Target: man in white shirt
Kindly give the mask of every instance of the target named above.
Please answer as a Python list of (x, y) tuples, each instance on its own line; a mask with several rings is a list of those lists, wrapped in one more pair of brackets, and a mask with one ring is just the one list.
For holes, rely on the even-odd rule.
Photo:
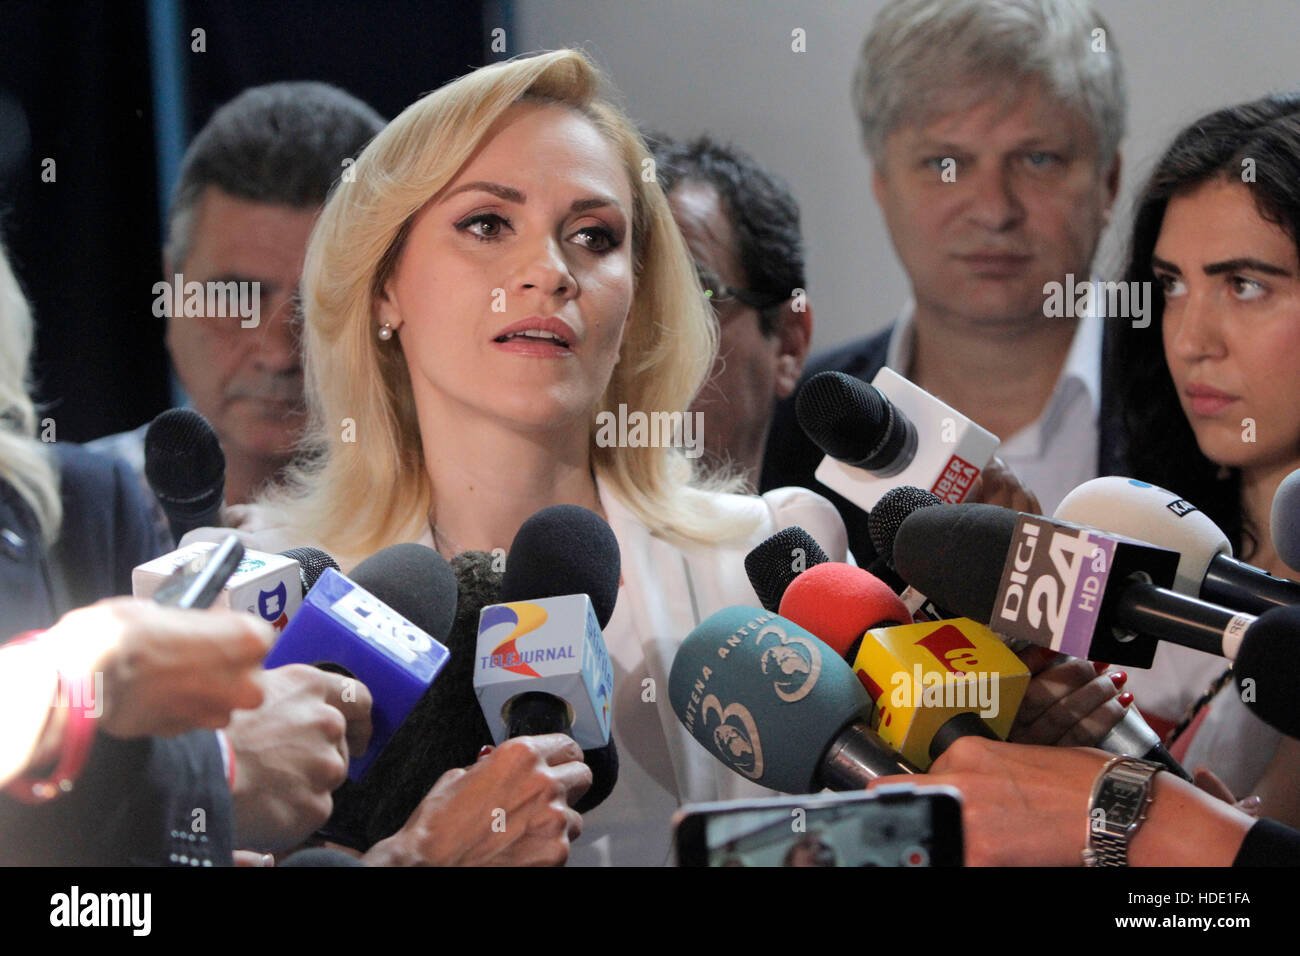
[[(912, 300), (894, 327), (811, 360), (804, 377), (835, 369), (869, 381), (886, 364), (1004, 439), (1000, 454), (1049, 512), (1069, 489), (1100, 472), (1110, 444), (1102, 433), (1101, 364), (1103, 321), (1094, 308), (1083, 319), (1049, 308), (1050, 283), (1083, 285), (1117, 192), (1126, 103), (1118, 58), (1104, 22), (1084, 0), (1025, 0), (995, 5), (972, 0), (901, 0), (880, 12), (862, 48), (853, 93), (873, 168), (872, 187), (912, 287)], [(797, 426), (792, 400), (779, 405), (769, 436), (760, 489), (796, 484), (819, 490), (837, 504), (849, 528), (851, 549), (864, 561), (872, 555), (863, 512), (816, 483), (812, 474), (822, 456)]]

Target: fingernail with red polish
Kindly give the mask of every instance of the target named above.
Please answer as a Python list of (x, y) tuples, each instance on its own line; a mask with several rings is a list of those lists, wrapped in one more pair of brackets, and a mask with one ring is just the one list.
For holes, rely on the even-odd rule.
[(1122, 706), (1127, 707), (1132, 703), (1134, 698), (1132, 693), (1126, 692), (1119, 695), (1117, 699)]
[(1109, 676), (1117, 689), (1122, 688), (1127, 680), (1127, 674), (1122, 671), (1114, 671)]
[(477, 759), (481, 759), (493, 752), (494, 749), (493, 745), (484, 745), (478, 753)]
[(1095, 673), (1099, 676), (1106, 671), (1109, 666), (1109, 663), (1098, 662), (1094, 662), (1094, 667)]

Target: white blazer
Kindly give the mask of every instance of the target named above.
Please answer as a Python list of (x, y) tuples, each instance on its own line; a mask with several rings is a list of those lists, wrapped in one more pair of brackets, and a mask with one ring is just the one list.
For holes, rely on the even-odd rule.
[[(833, 561), (850, 561), (845, 528), (835, 508), (822, 497), (802, 487), (778, 489), (761, 496), (709, 495), (711, 507), (741, 517), (747, 514), (754, 518), (754, 530), (742, 540), (720, 545), (678, 545), (652, 533), (633, 516), (608, 483), (597, 477), (600, 501), (621, 550), (622, 581), (615, 609), (604, 633), (615, 671), (612, 722), (620, 759), (619, 780), (609, 798), (584, 816), (584, 832), (572, 849), (572, 865), (661, 865), (671, 861), (671, 816), (680, 804), (773, 795), (729, 769), (690, 736), (670, 708), (668, 676), (679, 644), (700, 622), (718, 610), (735, 605), (760, 606), (744, 568), (744, 556), (764, 538), (794, 524), (806, 529)], [(247, 547), (274, 552), (304, 544), (261, 522), (260, 508), (230, 509)], [(185, 540), (218, 540), (230, 530), (200, 529)], [(419, 542), (433, 547), (432, 532), (426, 529)]]

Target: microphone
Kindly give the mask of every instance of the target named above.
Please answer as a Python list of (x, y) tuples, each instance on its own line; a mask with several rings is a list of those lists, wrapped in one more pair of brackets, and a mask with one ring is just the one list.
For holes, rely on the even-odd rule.
[(973, 735), (1005, 740), (1029, 683), (1029, 670), (990, 630), (965, 619), (914, 624), (905, 605), (887, 585), (864, 570), (845, 564), (825, 563), (802, 574), (791, 584), (781, 604), (781, 615), (814, 634), (850, 664), (874, 703), (870, 724), (886, 743), (924, 771), (958, 736)]
[(175, 541), (179, 542), (185, 533), (198, 527), (221, 526), (221, 510), (224, 498), (225, 457), (215, 432), (205, 418), (193, 409), (177, 408), (162, 412), (149, 425), (144, 439), (145, 476), (167, 519)]
[(358, 564), (349, 577), (327, 567), (305, 598), (301, 608), (267, 656), (264, 666), (268, 670), (291, 663), (311, 664), (359, 679), (373, 697), (371, 742), (365, 752), (351, 757), (348, 779), (360, 779), (446, 663), (449, 653), (444, 644), (454, 618), (457, 596), (457, 580), (444, 559), (434, 550), (419, 544), (399, 544), (385, 548)]
[(512, 543), (501, 587), (499, 603), (484, 608), (480, 616), (473, 683), (495, 743), (511, 737), (559, 732), (569, 734), (579, 745), (593, 774), (593, 785), (573, 807), (583, 813), (607, 798), (617, 780), (618, 758), (610, 723), (614, 671), (601, 633), (614, 611), (622, 573), (618, 542), (608, 524), (591, 510), (571, 505), (555, 505), (539, 511), (522, 524)]
[(789, 584), (808, 568), (827, 562), (829, 557), (806, 530), (798, 526), (790, 526), (762, 541), (746, 555), (744, 562), (747, 575), (763, 607), (770, 611), (776, 611)]
[(871, 511), (885, 492), (896, 485), (914, 485), (931, 490), (947, 502), (962, 502), (999, 447), (998, 437), (885, 366), (870, 384), (840, 372), (822, 372), (809, 379), (796, 395), (796, 417), (810, 440), (827, 455), (814, 474), (818, 480), (864, 510)]
[(885, 493), (868, 516), (868, 531), (878, 555), (870, 570), (889, 583), (899, 595), (915, 619), (936, 621), (952, 619), (957, 616), (936, 605), (925, 595), (905, 582), (897, 573), (893, 566), (893, 543), (899, 526), (914, 510), (943, 503), (937, 495), (914, 486), (899, 486)]
[(1006, 740), (1030, 682), (1029, 669), (991, 630), (969, 619), (959, 619), (875, 628), (865, 634), (852, 666), (875, 704), (871, 723), (884, 741), (924, 771), (960, 736)]
[(723, 609), (707, 618), (683, 641), (673, 662), (669, 679), (670, 704), (680, 721), (702, 746), (734, 771), (763, 786), (789, 793), (810, 793), (824, 788), (855, 791), (880, 776), (918, 772), (916, 767), (889, 749), (867, 723), (872, 703), (850, 668), (828, 647), (795, 623), (761, 609), (741, 606)]
[(326, 568), (331, 568), (338, 572), (342, 570), (333, 557), (323, 550), (310, 547), (302, 547), (283, 551), (279, 554), (299, 562), (299, 579), (302, 595), (309, 592)]
[(1094, 527), (1177, 551), (1181, 555), (1172, 589), (1188, 596), (1257, 615), (1276, 607), (1300, 604), (1300, 584), (1277, 577), (1232, 557), (1231, 544), (1218, 526), (1191, 503), (1173, 493), (1147, 483), (1123, 477), (1102, 477), (1083, 483), (1068, 494), (1055, 511), (1055, 517), (1076, 524)]
[[(1099, 748), (1115, 754), (1139, 756), (1159, 763), (1185, 779), (1192, 779), (1164, 747), (1159, 736), (1136, 709), (1127, 708), (1123, 717), (1098, 744)], [(992, 563), (976, 566), (982, 569), (985, 578), (975, 586), (998, 588), (1000, 583), (1001, 564), (995, 556)], [(892, 527), (888, 542), (890, 553), (894, 552), (898, 532), (907, 516)], [(950, 568), (947, 562), (951, 560), (968, 561), (969, 554), (964, 553), (954, 556), (940, 556), (936, 562)], [(980, 620), (988, 619), (995, 632), (1001, 632), (1002, 638), (1007, 639), (1006, 631), (992, 624), (990, 607), (988, 618), (983, 617), (983, 604), (976, 606)], [(1008, 641), (1014, 648), (1039, 641), (1012, 638)], [(913, 495), (919, 506), (928, 508), (923, 499)], [(963, 505), (962, 509), (971, 509), (973, 505)], [(929, 509), (936, 512), (941, 509)]]
[(912, 616), (898, 596), (878, 578), (863, 569), (839, 562), (824, 562), (800, 574), (786, 590), (780, 604), (779, 614), (815, 635), (851, 664), (864, 637), (870, 629), (912, 623)]
[(456, 556), (450, 563), (457, 585), (453, 622), (445, 642), (449, 656), (437, 679), (429, 685), (361, 780), (345, 782), (334, 794), (334, 811), (327, 826), (320, 832), (329, 839), (362, 850), (400, 830), (433, 785), (447, 771), (473, 764), (482, 746), (493, 742), (472, 685), (480, 610), (498, 601), (502, 575), (492, 554), (472, 550)]
[(1284, 563), (1293, 570), (1300, 572), (1300, 468), (1284, 477), (1275, 494), (1271, 509), (1270, 522), (1271, 537), (1277, 554)]
[[(270, 623), (277, 632), (284, 632), (302, 603), (303, 594), (301, 565), (292, 556), (245, 550), (242, 559), (213, 602), (212, 606), (244, 611), (253, 614)], [(195, 542), (137, 566), (132, 571), (132, 595), (137, 598), (151, 598), (175, 569), (219, 547), (217, 542)]]
[(1300, 607), (1275, 608), (1263, 614), (1247, 631), (1234, 665), (1234, 676), (1245, 705), (1259, 717), (1283, 733), (1293, 738), (1300, 738), (1300, 709), (1297, 705), (1296, 689), (1300, 684)]
[(967, 504), (919, 510), (904, 521), (895, 540), (895, 560), (901, 575), (948, 605), (1011, 638), (1023, 639), (1075, 656), (1149, 668), (1154, 652), (1156, 638), (1233, 658), (1246, 627), (1256, 619), (1166, 589), (1177, 567), (1177, 553), (1101, 532), (989, 505)]

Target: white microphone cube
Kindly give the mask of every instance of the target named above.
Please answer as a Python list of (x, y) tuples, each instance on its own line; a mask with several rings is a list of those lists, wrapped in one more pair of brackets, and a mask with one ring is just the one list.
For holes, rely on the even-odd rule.
[(482, 710), (496, 744), (507, 739), (506, 705), (519, 694), (534, 692), (550, 694), (566, 702), (572, 711), (570, 734), (584, 750), (602, 747), (609, 741), (613, 677), (612, 666), (590, 598), (584, 594), (491, 605), (481, 610), (473, 684)]
[[(212, 606), (249, 612), (271, 623), (277, 632), (282, 632), (302, 603), (300, 568), (298, 561), (281, 555), (251, 550), (246, 550), (239, 564), (214, 601)], [(177, 567), (219, 547), (215, 542), (196, 542), (135, 567), (132, 573), (133, 597), (150, 598)]]

